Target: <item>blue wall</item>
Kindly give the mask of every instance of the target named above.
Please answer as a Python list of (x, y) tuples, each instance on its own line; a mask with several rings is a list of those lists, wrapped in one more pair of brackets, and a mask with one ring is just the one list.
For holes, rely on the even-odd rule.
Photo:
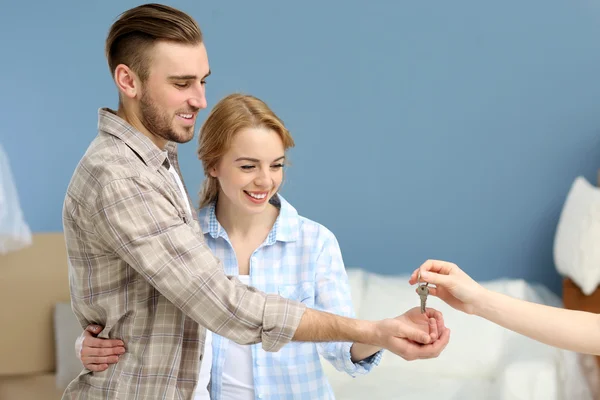
[[(430, 257), (454, 260), (477, 279), (520, 277), (545, 283), (556, 291), (561, 286), (552, 261), (552, 242), (560, 210), (572, 180), (579, 174), (593, 180), (600, 161), (600, 2), (531, 1), (375, 2), (352, 1), (336, 2), (307, 1), (290, 4), (274, 0), (257, 2), (175, 1), (169, 3), (194, 15), (204, 32), (213, 74), (208, 85), (209, 104), (232, 91), (250, 92), (266, 100), (288, 125), (297, 140), (284, 192), (301, 213), (328, 226), (339, 238), (347, 264), (385, 273), (408, 272)], [(34, 231), (60, 231), (62, 198), (74, 167), (95, 134), (98, 107), (116, 105), (116, 95), (103, 54), (103, 43), (111, 21), (122, 11), (141, 2), (128, 1), (28, 3), (4, 1), (0, 17), (0, 141), (9, 155), (26, 217)], [(196, 192), (202, 177), (193, 142), (180, 147), (183, 171), (188, 186)]]

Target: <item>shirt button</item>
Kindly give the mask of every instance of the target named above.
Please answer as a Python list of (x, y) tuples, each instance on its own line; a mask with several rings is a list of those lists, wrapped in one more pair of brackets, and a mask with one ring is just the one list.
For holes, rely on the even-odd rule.
[(262, 400), (263, 396), (262, 394), (258, 394), (258, 398), (261, 398)]

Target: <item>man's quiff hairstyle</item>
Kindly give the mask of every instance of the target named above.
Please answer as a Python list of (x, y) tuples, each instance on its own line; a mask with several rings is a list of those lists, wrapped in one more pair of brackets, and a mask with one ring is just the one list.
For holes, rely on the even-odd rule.
[(184, 12), (168, 6), (153, 3), (141, 5), (126, 11), (120, 15), (110, 28), (106, 41), (105, 50), (109, 67), (113, 78), (116, 67), (120, 64), (126, 65), (137, 74), (143, 82), (148, 78), (150, 61), (150, 51), (155, 42), (162, 41), (193, 45), (201, 43), (203, 39), (201, 31), (195, 20)]

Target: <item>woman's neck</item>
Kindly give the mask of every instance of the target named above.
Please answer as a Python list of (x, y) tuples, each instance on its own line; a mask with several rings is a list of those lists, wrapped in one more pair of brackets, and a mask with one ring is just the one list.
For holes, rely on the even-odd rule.
[(231, 202), (227, 201), (225, 196), (219, 195), (216, 205), (216, 217), (220, 224), (225, 230), (229, 237), (256, 237), (256, 235), (265, 236), (272, 228), (279, 214), (279, 210), (274, 206), (270, 204), (265, 208), (264, 212), (257, 214), (246, 213), (231, 204)]

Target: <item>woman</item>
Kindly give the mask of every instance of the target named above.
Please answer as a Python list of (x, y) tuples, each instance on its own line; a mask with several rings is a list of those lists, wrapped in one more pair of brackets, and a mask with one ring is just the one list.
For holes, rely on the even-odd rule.
[(429, 294), (440, 298), (454, 308), (469, 314), (474, 314), (506, 328), (548, 345), (576, 352), (596, 355), (600, 355), (600, 315), (594, 313), (563, 309), (525, 301), (485, 289), (471, 278), (457, 266), (449, 262), (434, 260), (429, 260), (412, 273), (409, 283), (414, 284), (420, 281), (437, 285), (429, 288)]
[[(310, 307), (345, 316), (353, 316), (349, 285), (339, 246), (335, 236), (322, 225), (301, 216), (278, 192), (282, 182), (286, 150), (294, 145), (292, 137), (280, 119), (260, 100), (251, 96), (236, 94), (225, 98), (216, 105), (202, 126), (198, 153), (206, 175), (200, 197), (199, 221), (207, 243), (215, 255), (222, 261), (227, 274), (238, 276), (240, 281), (263, 291), (304, 302)], [(322, 399), (334, 397), (320, 364), (319, 354), (340, 370), (352, 375), (368, 373), (381, 359), (381, 349), (358, 343), (290, 343), (277, 353), (265, 352), (259, 345), (243, 346), (217, 335), (212, 335), (211, 399), (293, 398)], [(443, 326), (441, 313), (432, 311), (422, 314), (416, 309), (404, 315), (432, 335), (432, 339), (447, 340), (449, 333)], [(108, 366), (92, 362), (94, 356), (105, 355), (102, 350), (84, 342), (83, 362), (87, 369), (102, 370)], [(122, 343), (107, 339), (105, 345), (118, 345), (110, 350), (113, 359), (101, 361), (116, 362), (116, 353), (124, 351)]]

